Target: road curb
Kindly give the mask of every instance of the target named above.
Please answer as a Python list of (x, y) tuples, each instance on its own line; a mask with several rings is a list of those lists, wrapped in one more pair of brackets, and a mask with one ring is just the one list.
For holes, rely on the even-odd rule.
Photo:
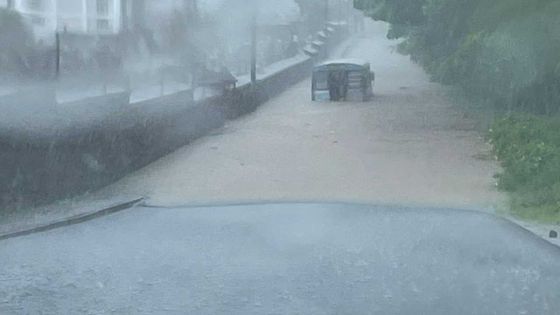
[(13, 238), (19, 237), (52, 230), (89, 221), (98, 218), (129, 209), (142, 204), (146, 198), (138, 198), (136, 199), (124, 202), (105, 208), (87, 213), (71, 216), (67, 218), (40, 225), (33, 227), (23, 229), (18, 231), (0, 234), (0, 241)]
[(510, 216), (500, 216), (502, 219), (515, 226), (527, 233), (532, 235), (559, 249), (560, 249), (560, 239), (556, 238), (552, 238), (548, 237), (547, 233), (552, 229), (558, 231), (559, 227), (558, 228), (546, 225), (533, 222), (520, 220)]

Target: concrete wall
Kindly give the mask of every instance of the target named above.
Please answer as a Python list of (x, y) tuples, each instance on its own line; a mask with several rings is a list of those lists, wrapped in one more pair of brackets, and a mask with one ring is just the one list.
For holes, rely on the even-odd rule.
[[(103, 187), (206, 134), (213, 129), (223, 126), (226, 121), (252, 112), (262, 103), (308, 76), (316, 60), (310, 57), (299, 56), (273, 65), (259, 79), (256, 85), (247, 84), (225, 94), (195, 102), (191, 101), (192, 95), (187, 91), (130, 104), (127, 93), (120, 93), (77, 101), (72, 103), (49, 105), (45, 110), (48, 118), (37, 129), (26, 124), (27, 116), (23, 115), (14, 128), (3, 128), (8, 122), (0, 123), (0, 212), (13, 211), (23, 206), (45, 203)], [(0, 97), (0, 104), (12, 103), (5, 106), (16, 106), (22, 100), (18, 97)]]

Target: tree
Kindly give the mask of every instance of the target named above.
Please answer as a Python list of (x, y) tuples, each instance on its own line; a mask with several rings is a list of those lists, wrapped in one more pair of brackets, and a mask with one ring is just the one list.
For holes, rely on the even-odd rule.
[(326, 18), (324, 13), (325, 9), (326, 1), (324, 0), (295, 0), (299, 7), (303, 19), (306, 25), (311, 32), (317, 31), (323, 28), (326, 22)]
[(557, 18), (560, 14), (560, 2), (554, 0), (355, 0), (356, 6), (374, 19), (388, 22), (392, 25), (388, 37), (393, 38), (403, 37), (405, 41), (401, 45), (401, 50), (407, 52), (431, 74), (434, 80), (463, 87), (469, 95), (478, 97), (504, 108), (525, 110), (529, 109), (535, 113), (550, 113), (560, 111), (560, 65), (560, 35), (560, 25)]
[(0, 9), (0, 73), (17, 73), (24, 70), (24, 63), (25, 57), (31, 53), (33, 45), (33, 40), (32, 35), (24, 23), (22, 17), (15, 11), (4, 9)]
[(394, 26), (406, 27), (410, 28), (422, 25), (425, 21), (426, 16), (425, 15), (423, 9), (428, 0), (355, 0), (354, 2), (356, 8), (361, 10), (376, 20), (380, 20), (388, 22)]

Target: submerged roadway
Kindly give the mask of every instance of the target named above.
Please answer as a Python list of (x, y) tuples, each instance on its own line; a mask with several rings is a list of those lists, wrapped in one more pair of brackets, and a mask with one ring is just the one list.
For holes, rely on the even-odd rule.
[[(369, 23), (367, 32), (354, 39), (342, 57), (369, 59), (376, 74), (375, 98), (365, 103), (311, 103), (308, 79), (262, 105), (255, 113), (231, 122), (220, 130), (161, 159), (100, 192), (104, 196), (142, 195), (149, 198), (146, 205), (84, 223), (0, 242), (0, 314), (557, 314), (560, 307), (560, 257), (559, 250), (489, 213), (504, 203), (491, 177), (499, 170), (475, 125), (456, 106), (443, 87), (431, 82), (423, 70), (395, 51), (396, 43), (385, 38), (385, 25)], [(478, 212), (454, 210), (460, 208), (483, 210)], [(203, 207), (192, 204), (225, 205)]]

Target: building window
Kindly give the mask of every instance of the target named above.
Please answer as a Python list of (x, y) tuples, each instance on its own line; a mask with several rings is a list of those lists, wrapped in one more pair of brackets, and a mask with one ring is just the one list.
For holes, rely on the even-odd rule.
[(109, 1), (107, 0), (97, 0), (96, 3), (97, 10), (97, 14), (103, 16), (108, 16), (109, 12)]
[(28, 8), (35, 11), (41, 11), (43, 8), (43, 1), (41, 0), (28, 0), (27, 3)]
[(109, 20), (107, 19), (98, 19), (97, 22), (97, 30), (100, 31), (105, 31), (109, 30)]

